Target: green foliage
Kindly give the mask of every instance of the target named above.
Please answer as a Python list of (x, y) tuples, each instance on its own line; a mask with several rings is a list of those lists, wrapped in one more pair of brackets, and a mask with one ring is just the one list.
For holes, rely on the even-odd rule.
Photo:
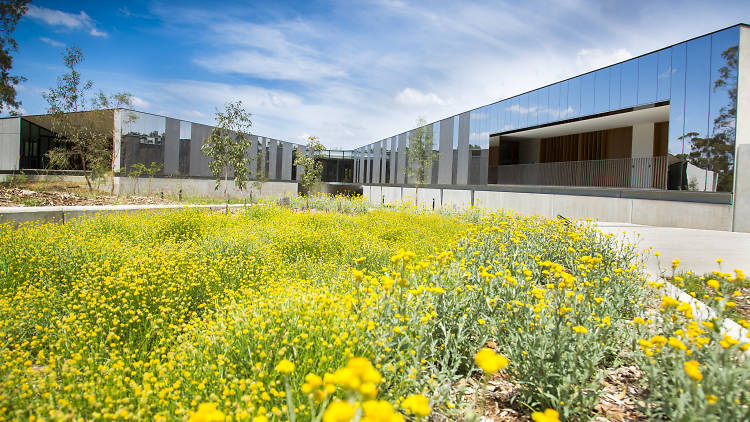
[(112, 172), (115, 157), (113, 145), (113, 112), (110, 108), (126, 106), (130, 105), (131, 95), (127, 93), (119, 93), (108, 97), (101, 91), (92, 99), (89, 107), (87, 93), (93, 86), (93, 81), (83, 81), (77, 69), (84, 59), (82, 51), (76, 46), (67, 47), (63, 55), (63, 61), (68, 72), (58, 77), (57, 86), (50, 89), (43, 95), (48, 104), (48, 111), (52, 119), (52, 130), (61, 144), (51, 149), (47, 154), (51, 167), (64, 168), (82, 168), (89, 190), (93, 190), (90, 178), (96, 179)]
[(262, 196), (262, 189), (264, 185), (269, 179), (266, 169), (266, 147), (264, 146), (258, 149), (257, 155), (255, 159), (255, 166), (254, 179), (252, 183), (254, 187), (258, 190), (258, 197)]
[(411, 131), (409, 135), (409, 142), (407, 148), (408, 165), (405, 169), (407, 177), (414, 177), (415, 186), (418, 192), (419, 187), (423, 186), (430, 180), (432, 165), (438, 154), (433, 148), (433, 132), (427, 128), (425, 119), (420, 117), (417, 121), (417, 128)]
[(252, 125), (250, 118), (251, 114), (245, 111), (241, 101), (225, 103), (225, 111), (216, 110), (216, 125), (209, 137), (203, 140), (201, 152), (211, 159), (208, 165), (216, 180), (215, 189), (219, 189), (223, 177), (224, 183), (224, 197), (228, 200), (227, 192), (229, 173), (233, 173), (235, 186), (239, 189), (244, 189), (245, 184), (249, 179), (250, 168), (249, 161), (246, 157), (251, 145), (250, 134), (249, 130)]
[(31, 0), (8, 0), (0, 2), (0, 112), (8, 110), (14, 115), (17, 109), (21, 106), (21, 102), (16, 99), (16, 86), (27, 79), (23, 77), (10, 74), (13, 64), (13, 58), (10, 52), (18, 50), (18, 45), (15, 39), (11, 36), (18, 22), (28, 9), (28, 4)]
[(326, 149), (320, 142), (318, 137), (310, 136), (304, 153), (298, 152), (293, 165), (301, 167), (301, 171), (297, 175), (298, 182), (304, 195), (309, 195), (313, 187), (320, 183), (323, 170), (323, 166), (319, 159), (319, 155)]

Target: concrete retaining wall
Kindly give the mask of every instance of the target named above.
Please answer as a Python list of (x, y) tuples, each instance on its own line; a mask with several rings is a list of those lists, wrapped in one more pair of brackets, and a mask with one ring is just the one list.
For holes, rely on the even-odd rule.
[[(473, 205), (492, 210), (504, 209), (510, 211), (547, 217), (554, 217), (561, 215), (567, 218), (589, 218), (605, 222), (616, 222), (668, 227), (676, 227), (715, 230), (732, 230), (732, 205), (724, 204), (648, 199), (638, 199), (614, 197), (533, 193), (441, 188), (420, 188), (419, 193), (419, 202), (421, 206), (430, 208), (434, 197), (436, 207), (467, 207)], [(404, 200), (414, 203), (415, 188), (411, 187), (394, 187), (364, 186), (365, 197), (370, 191), (378, 193), (377, 201), (372, 201), (379, 203), (381, 194), (387, 194), (386, 203)]]
[[(126, 195), (145, 195), (149, 194), (156, 195), (161, 192), (176, 196), (181, 189), (184, 197), (202, 197), (223, 198), (223, 181), (218, 190), (215, 187), (215, 180), (210, 179), (166, 178), (155, 177), (149, 182), (148, 178), (115, 177), (115, 192)], [(274, 197), (289, 194), (297, 194), (299, 185), (295, 182), (270, 181), (263, 184), (261, 191), (254, 187), (251, 181), (247, 183), (245, 190), (241, 191), (235, 187), (234, 182), (230, 180), (228, 184), (228, 192), (231, 198), (247, 198), (252, 194), (254, 198), (261, 197)], [(36, 181), (64, 181), (85, 184), (84, 176), (68, 175), (40, 175), (30, 174), (25, 176), (27, 180)], [(111, 191), (111, 178), (92, 181), (94, 188), (106, 192)], [(0, 181), (3, 181), (2, 177), (9, 179), (12, 175), (4, 174), (0, 176)]]

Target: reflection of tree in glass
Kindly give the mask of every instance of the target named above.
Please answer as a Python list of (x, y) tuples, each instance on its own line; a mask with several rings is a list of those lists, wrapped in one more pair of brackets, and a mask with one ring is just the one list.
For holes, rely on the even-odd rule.
[(713, 123), (713, 135), (706, 138), (699, 137), (697, 133), (689, 133), (683, 136), (691, 142), (691, 151), (687, 158), (693, 165), (718, 173), (717, 191), (731, 191), (733, 186), (733, 174), (735, 143), (735, 125), (737, 105), (737, 84), (738, 46), (732, 46), (723, 52), (722, 56), (727, 63), (719, 69), (719, 78), (715, 81), (713, 87), (715, 93), (717, 89), (727, 89), (729, 103), (721, 108)]

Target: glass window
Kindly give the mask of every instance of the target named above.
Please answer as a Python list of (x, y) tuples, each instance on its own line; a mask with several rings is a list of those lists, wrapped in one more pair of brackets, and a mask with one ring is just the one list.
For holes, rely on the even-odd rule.
[(595, 94), (595, 73), (589, 73), (581, 76), (581, 110), (580, 114), (581, 116), (593, 114), (594, 110)]
[(669, 141), (668, 150), (669, 154), (675, 156), (683, 153), (683, 143), (681, 138), (684, 132), (685, 80), (686, 50), (686, 43), (682, 43), (671, 47), (670, 106), (669, 135)]
[(538, 124), (540, 125), (548, 123), (550, 121), (549, 106), (549, 95), (550, 87), (546, 87), (539, 90), (537, 101), (539, 109), (538, 112)]
[(503, 101), (503, 115), (505, 116), (502, 121), (505, 121), (505, 127), (504, 125), (506, 131), (513, 130), (513, 106), (515, 99), (511, 97), (511, 99)]
[(548, 90), (549, 92), (547, 112), (549, 122), (560, 120), (560, 113), (559, 109), (560, 101), (560, 84), (555, 84), (550, 86)]
[(638, 75), (637, 104), (639, 105), (648, 104), (656, 102), (657, 94), (658, 60), (658, 56), (655, 52), (638, 58)]
[(610, 110), (616, 110), (621, 108), (621, 100), (620, 96), (621, 92), (621, 65), (617, 63), (617, 65), (610, 67), (609, 78), (609, 98)]
[(560, 85), (559, 102), (559, 120), (565, 120), (569, 118), (572, 114), (572, 110), (568, 104), (568, 89), (569, 81), (564, 81), (559, 84)]
[(128, 111), (127, 116), (123, 116), (121, 131), (122, 135), (127, 136), (138, 136), (141, 144), (149, 144), (162, 145), (166, 128), (166, 118), (164, 117), (140, 112)]
[(657, 87), (657, 101), (665, 101), (669, 100), (670, 94), (671, 57), (671, 49), (666, 49), (658, 52), (658, 64)]
[[(710, 37), (703, 37), (687, 42), (685, 94), (685, 123), (683, 133), (687, 141), (694, 135), (700, 137), (708, 137), (708, 125), (709, 93), (711, 88), (710, 73), (710, 60), (711, 42)], [(684, 153), (689, 154), (687, 142), (684, 146)]]
[(530, 127), (536, 126), (538, 123), (538, 91), (533, 91), (527, 94), (529, 103), (528, 104), (528, 111), (527, 126)]
[(524, 128), (528, 127), (528, 123), (529, 117), (528, 118), (529, 110), (529, 93), (521, 95), (519, 105), (519, 128)]
[(610, 85), (610, 74), (611, 68), (605, 68), (594, 73), (595, 85), (595, 90), (594, 113), (601, 113), (609, 111)]
[(568, 81), (568, 97), (567, 101), (569, 113), (567, 118), (572, 118), (577, 117), (581, 115), (580, 111), (581, 99), (581, 78), (577, 77), (572, 79)]
[(458, 149), (459, 137), (459, 116), (457, 115), (453, 117), (453, 141), (452, 143), (454, 151)]
[(182, 121), (180, 121), (180, 138), (178, 139), (187, 139), (187, 140), (191, 139), (192, 122)]
[(500, 125), (498, 122), (500, 111), (499, 107), (500, 103), (495, 103), (490, 106), (490, 133), (496, 133), (500, 131)]
[[(717, 174), (716, 190), (721, 191), (731, 192), (733, 188), (733, 169), (734, 163), (738, 76), (737, 69), (739, 34), (739, 29), (735, 27), (711, 35), (710, 101), (709, 116), (709, 137), (702, 142), (701, 148), (692, 148), (693, 156), (689, 158), (693, 163), (709, 171)], [(707, 184), (706, 190), (714, 190), (713, 184)]]
[(627, 108), (636, 106), (637, 94), (637, 84), (638, 64), (636, 60), (631, 60), (621, 64), (621, 97), (620, 108)]
[(432, 126), (432, 150), (435, 151), (439, 151), (440, 141), (440, 121), (436, 121)]

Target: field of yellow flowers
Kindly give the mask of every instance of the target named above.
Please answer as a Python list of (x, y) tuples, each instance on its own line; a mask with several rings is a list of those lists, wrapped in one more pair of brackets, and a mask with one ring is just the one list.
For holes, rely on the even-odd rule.
[(74, 420), (335, 421), (478, 420), (486, 403), (483, 387), (467, 392), (467, 378), (481, 387), (497, 376), (517, 387), (508, 404), (536, 421), (587, 420), (595, 416), (606, 371), (625, 365), (636, 365), (643, 375), (637, 382), (639, 414), (644, 418), (678, 420), (741, 420), (750, 418), (750, 372), (745, 357), (746, 345), (721, 333), (718, 320), (695, 322), (689, 306), (660, 295), (658, 289), (644, 279), (635, 250), (581, 223), (475, 210), (441, 215), (406, 209), (380, 209), (354, 214), (311, 210), (299, 212), (266, 203), (229, 215), (198, 210), (91, 218), (68, 225), (0, 226), (0, 420)]

